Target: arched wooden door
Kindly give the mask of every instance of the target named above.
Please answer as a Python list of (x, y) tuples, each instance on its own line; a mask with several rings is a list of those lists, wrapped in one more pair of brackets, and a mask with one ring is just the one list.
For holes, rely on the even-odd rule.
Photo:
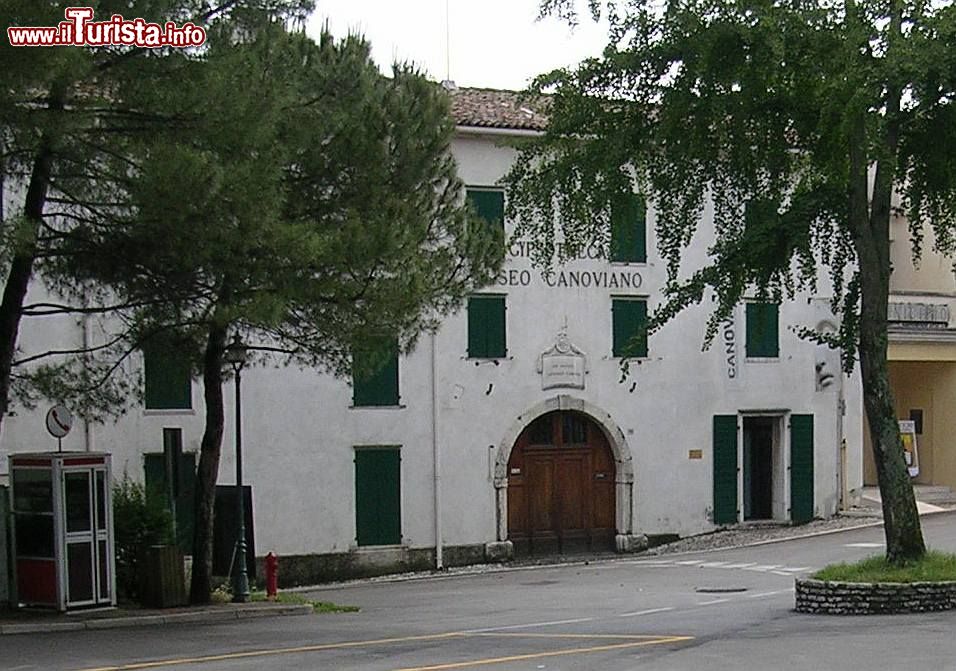
[(615, 542), (615, 464), (607, 439), (599, 427), (585, 415), (569, 411), (556, 411), (541, 416), (528, 425), (519, 436), (510, 456), (508, 467), (508, 535), (519, 555), (612, 550)]

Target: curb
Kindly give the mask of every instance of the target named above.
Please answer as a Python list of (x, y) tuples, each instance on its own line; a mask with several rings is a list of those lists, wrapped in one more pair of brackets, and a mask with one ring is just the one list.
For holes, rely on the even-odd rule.
[[(284, 591), (305, 593), (327, 591), (367, 585), (420, 581), (437, 581), (499, 573), (504, 573), (600, 564), (625, 563), (637, 560), (661, 557), (674, 557), (694, 555), (759, 546), (830, 535), (882, 525), (883, 521), (879, 520), (836, 529), (829, 529), (805, 534), (750, 542), (746, 543), (678, 552), (664, 552), (656, 554), (648, 554), (647, 552), (631, 553), (614, 557), (587, 558), (543, 564), (535, 564), (512, 566), (505, 566), (500, 564), (488, 565), (480, 565), (480, 570), (450, 570), (425, 574), (403, 574), (389, 575), (331, 583), (283, 588)], [(945, 510), (928, 514), (953, 511)]]
[(150, 627), (180, 624), (210, 624), (266, 617), (293, 616), (312, 614), (314, 610), (310, 604), (292, 604), (274, 607), (238, 608), (231, 610), (220, 610), (136, 616), (100, 618), (73, 622), (41, 622), (0, 624), (0, 635), (86, 631), (122, 628)]
[(826, 581), (799, 577), (795, 581), (795, 612), (816, 615), (869, 615), (880, 614), (887, 615), (946, 611), (956, 609), (956, 581), (928, 581), (907, 583)]
[[(876, 520), (836, 529), (829, 529), (796, 535), (717, 547), (677, 552), (665, 552), (650, 554), (646, 552), (634, 553), (606, 558), (587, 558), (544, 564), (509, 566), (498, 564), (480, 564), (478, 570), (466, 570), (470, 567), (454, 568), (437, 572), (396, 574), (313, 585), (286, 587), (283, 591), (304, 593), (329, 591), (367, 585), (419, 581), (436, 581), (500, 573), (622, 562), (661, 557), (673, 557), (695, 555), (760, 546), (831, 535), (884, 525), (882, 518)], [(920, 517), (950, 513), (956, 514), (956, 508), (922, 513)]]

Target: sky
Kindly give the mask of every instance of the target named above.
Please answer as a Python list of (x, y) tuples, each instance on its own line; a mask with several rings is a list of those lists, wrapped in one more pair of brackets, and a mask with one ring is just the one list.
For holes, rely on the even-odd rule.
[[(341, 37), (351, 32), (360, 32), (372, 43), (374, 61), (386, 72), (394, 60), (414, 62), (438, 82), (449, 77), (460, 86), (523, 89), (535, 75), (578, 62), (586, 57), (599, 54), (605, 44), (606, 28), (592, 21), (582, 1), (580, 23), (573, 29), (559, 19), (551, 17), (537, 21), (538, 0), (317, 0), (317, 7), (308, 24), (307, 31), (316, 38), (327, 21), (334, 36)], [(450, 39), (446, 41), (446, 2), (448, 7), (448, 32)]]

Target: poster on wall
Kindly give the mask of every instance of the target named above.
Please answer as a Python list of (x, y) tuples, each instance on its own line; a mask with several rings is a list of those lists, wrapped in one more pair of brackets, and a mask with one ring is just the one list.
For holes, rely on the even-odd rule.
[(904, 456), (910, 477), (916, 477), (919, 473), (919, 462), (916, 429), (916, 422), (912, 420), (899, 420), (899, 426), (904, 452)]

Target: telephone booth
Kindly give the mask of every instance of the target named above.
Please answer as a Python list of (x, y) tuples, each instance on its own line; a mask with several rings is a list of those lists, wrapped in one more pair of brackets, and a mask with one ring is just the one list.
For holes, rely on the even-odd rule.
[(11, 495), (13, 522), (13, 549), (16, 597), (14, 602), (24, 606), (52, 607), (62, 611), (79, 608), (115, 605), (115, 573), (110, 461), (109, 454), (82, 452), (60, 452), (10, 455)]

